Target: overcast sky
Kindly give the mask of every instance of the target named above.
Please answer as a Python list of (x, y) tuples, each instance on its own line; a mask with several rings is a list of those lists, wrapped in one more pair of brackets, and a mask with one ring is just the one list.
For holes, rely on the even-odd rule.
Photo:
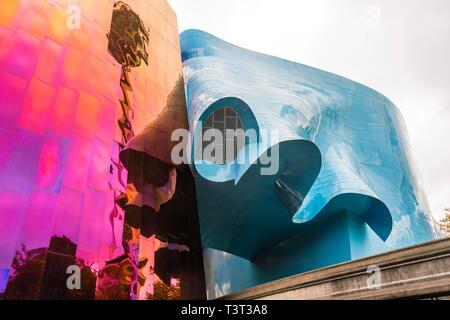
[(338, 74), (372, 87), (390, 98), (401, 110), (406, 121), (416, 157), (434, 216), (439, 220), (443, 215), (443, 209), (450, 206), (450, 136), (448, 128), (450, 121), (450, 0), (168, 0), (178, 15), (180, 31), (192, 28), (202, 29), (242, 47), (292, 60)]

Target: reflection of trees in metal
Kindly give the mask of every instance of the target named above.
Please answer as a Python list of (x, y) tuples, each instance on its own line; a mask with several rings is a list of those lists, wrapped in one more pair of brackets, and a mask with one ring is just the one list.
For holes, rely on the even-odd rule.
[(441, 221), (440, 219), (439, 226), (440, 228), (446, 237), (450, 237), (450, 208), (445, 208), (444, 210), (445, 216)]
[(120, 1), (114, 5), (110, 34), (108, 36), (109, 41), (108, 50), (110, 53), (119, 64), (130, 67), (137, 67), (141, 65), (141, 59), (148, 65), (148, 59), (147, 46), (149, 42), (149, 33), (140, 17), (135, 13), (131, 9), (128, 5)]
[[(60, 299), (91, 300), (95, 298), (95, 290), (97, 275), (92, 263), (88, 264), (84, 260), (74, 257), (74, 253), (76, 250), (76, 244), (66, 237), (53, 236), (50, 241), (50, 246), (41, 248), (27, 249), (24, 243), (19, 250), (17, 250), (13, 260), (11, 276), (5, 293), (3, 298), (8, 300), (27, 299)], [(77, 265), (81, 271), (81, 290), (69, 290), (66, 285), (67, 275), (66, 271), (69, 265)]]
[[(114, 4), (110, 33), (108, 35), (108, 50), (111, 55), (122, 67), (120, 81), (120, 86), (124, 97), (120, 102), (122, 114), (117, 122), (122, 134), (122, 139), (119, 143), (119, 151), (134, 137), (134, 133), (131, 121), (133, 116), (133, 107), (128, 94), (133, 91), (129, 75), (132, 67), (139, 67), (143, 62), (148, 65), (148, 56), (147, 47), (149, 43), (149, 32), (140, 18), (125, 2), (118, 2)], [(131, 228), (125, 224), (122, 244), (126, 256), (109, 261), (100, 272), (98, 287), (98, 298), (103, 299), (118, 298), (127, 299), (131, 296), (136, 297), (138, 281), (137, 271), (127, 275), (128, 269), (139, 270), (139, 245), (133, 237)], [(116, 248), (116, 243), (114, 222), (116, 218), (120, 220), (119, 207), (123, 210), (130, 199), (129, 191), (132, 186), (125, 184), (122, 178), (123, 164), (112, 160), (111, 175), (116, 171), (112, 169), (117, 168), (118, 181), (124, 190), (114, 190), (114, 206), (110, 215), (110, 221), (112, 232), (112, 242), (110, 248), (110, 258), (113, 258)], [(118, 296), (110, 297), (110, 285), (114, 292), (118, 290), (123, 293)], [(127, 268), (117, 267), (126, 263)], [(125, 282), (120, 280), (125, 277), (129, 280)], [(116, 262), (117, 259), (122, 261)]]
[(148, 294), (147, 297), (148, 300), (179, 300), (181, 297), (181, 292), (179, 284), (175, 285), (167, 285), (162, 281), (155, 281), (154, 288), (154, 294)]
[(14, 300), (21, 299), (39, 299), (42, 277), (44, 272), (47, 250), (47, 248), (42, 248), (27, 250), (26, 246), (22, 244), (21, 249), (16, 252), (11, 267), (11, 275), (4, 295), (4, 299)]
[(134, 136), (130, 119), (133, 110), (129, 98), (128, 93), (133, 90), (129, 79), (129, 73), (132, 67), (139, 67), (143, 61), (148, 65), (148, 57), (147, 46), (149, 42), (149, 31), (145, 28), (144, 24), (138, 15), (132, 11), (130, 7), (122, 2), (117, 2), (114, 6), (110, 33), (108, 35), (109, 42), (108, 47), (108, 51), (118, 63), (122, 65), (122, 70), (120, 84), (124, 98), (120, 101), (123, 113), (122, 118), (117, 121), (122, 132), (122, 143), (125, 144)]
[[(195, 188), (187, 166), (175, 166), (171, 160), (171, 149), (176, 143), (170, 141), (171, 134), (175, 129), (187, 127), (187, 116), (185, 110), (184, 82), (180, 76), (168, 98), (166, 107), (153, 122), (140, 133), (135, 135), (133, 128), (133, 108), (129, 96), (133, 90), (130, 79), (130, 73), (133, 68), (148, 63), (149, 58), (146, 49), (149, 42), (149, 34), (140, 18), (124, 2), (119, 2), (114, 5), (108, 48), (109, 53), (122, 67), (120, 83), (124, 99), (119, 101), (123, 110), (118, 123), (121, 130), (122, 138), (113, 154), (113, 158), (121, 161), (112, 161), (111, 168), (112, 177), (117, 177), (114, 192), (115, 205), (111, 212), (110, 219), (113, 236), (110, 252), (110, 260), (99, 272), (97, 290), (97, 299), (170, 299), (204, 297), (204, 289), (198, 222), (192, 221), (196, 216)], [(116, 249), (114, 233), (114, 221), (121, 218), (120, 213), (124, 213), (122, 240), (123, 251), (119, 253)], [(127, 174), (126, 181), (121, 175), (122, 171)]]
[(98, 283), (99, 281), (97, 299), (104, 300), (109, 300), (113, 299), (118, 300), (125, 300), (129, 298), (129, 287), (133, 285), (137, 281), (141, 285), (145, 284), (146, 279), (141, 270), (146, 266), (149, 260), (146, 258), (140, 259), (139, 264), (136, 266), (133, 260), (128, 255), (124, 255), (106, 263), (106, 266), (98, 273)]

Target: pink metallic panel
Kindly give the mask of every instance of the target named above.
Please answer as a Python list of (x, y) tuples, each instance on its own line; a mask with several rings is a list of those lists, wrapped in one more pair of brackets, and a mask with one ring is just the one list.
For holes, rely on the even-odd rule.
[(80, 192), (84, 192), (87, 185), (88, 176), (90, 164), (90, 160), (92, 148), (92, 143), (90, 140), (83, 138), (72, 138), (71, 144), (68, 155), (66, 167), (63, 182), (63, 186), (76, 190)]
[(0, 128), (8, 128), (12, 129), (17, 127), (17, 122), (19, 118), (21, 112), (24, 99), (26, 91), (27, 91), (28, 83), (24, 80), (14, 75), (4, 72), (0, 72), (0, 76), (3, 82), (3, 83), (0, 87)]
[(30, 80), (34, 74), (37, 62), (39, 57), (41, 46), (39, 39), (23, 31), (19, 31), (16, 35), (12, 44), (10, 51), (3, 61), (4, 69), (11, 73), (16, 75), (26, 80)]
[(49, 39), (46, 39), (43, 44), (43, 46), (38, 63), (36, 69), (35, 77), (36, 77), (50, 85), (57, 85), (60, 69), (60, 63), (62, 63), (64, 55), (64, 47), (61, 46)]
[(1, 236), (0, 239), (0, 268), (9, 268), (11, 264), (16, 248), (23, 220), (22, 218), (24, 214), (28, 197), (21, 192), (10, 191), (6, 189), (0, 188), (0, 203), (2, 204), (0, 207), (0, 218), (1, 216), (0, 231)]
[(47, 247), (51, 236), (54, 212), (54, 208), (56, 197), (55, 193), (36, 191), (31, 194), (27, 204), (19, 239), (18, 246), (25, 245), (27, 249), (39, 248), (43, 248)]
[(102, 232), (105, 226), (104, 221), (105, 213), (104, 209), (108, 201), (107, 193), (91, 189), (86, 193), (83, 210), (83, 214), (78, 242), (78, 249), (82, 249), (84, 251), (95, 252), (98, 258), (101, 246)]
[(31, 82), (27, 92), (21, 114), (19, 120), (19, 127), (41, 134), (44, 134), (48, 124), (47, 124), (49, 112), (51, 105), (54, 101), (54, 96), (55, 92), (54, 88), (37, 79), (33, 79)]
[(71, 240), (72, 242), (77, 243), (79, 234), (84, 202), (84, 194), (78, 191), (63, 187), (60, 194), (57, 197), (54, 209), (55, 215), (52, 232), (52, 236), (57, 236), (61, 237), (64, 236)]
[(52, 107), (50, 112), (49, 119), (49, 130), (57, 134), (64, 136), (70, 136), (72, 133), (73, 125), (75, 117), (76, 110), (78, 103), (78, 94), (71, 90), (65, 87), (58, 88), (56, 93), (55, 102)]
[(40, 189), (57, 193), (60, 192), (62, 183), (68, 150), (69, 150), (69, 140), (53, 134), (49, 134), (45, 139), (41, 153), (37, 172), (36, 183), (36, 187)]

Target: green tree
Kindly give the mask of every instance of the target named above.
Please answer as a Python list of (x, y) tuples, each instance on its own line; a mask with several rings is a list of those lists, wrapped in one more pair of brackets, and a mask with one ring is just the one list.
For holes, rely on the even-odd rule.
[(439, 222), (439, 226), (444, 233), (446, 237), (450, 237), (450, 208), (447, 208), (443, 211), (445, 211), (445, 217)]
[(179, 285), (175, 286), (169, 286), (167, 285), (162, 281), (159, 280), (154, 283), (154, 294), (147, 294), (147, 299), (150, 300), (179, 300), (180, 298), (180, 287)]

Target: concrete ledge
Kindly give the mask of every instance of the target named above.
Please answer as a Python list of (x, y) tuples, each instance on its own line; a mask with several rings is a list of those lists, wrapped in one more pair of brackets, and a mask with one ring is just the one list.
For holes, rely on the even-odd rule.
[[(354, 261), (332, 266), (268, 283), (234, 294), (221, 298), (225, 300), (247, 300), (260, 299), (283, 300), (327, 300), (336, 299), (340, 300), (357, 299), (391, 299), (414, 298), (430, 298), (441, 297), (450, 295), (450, 239), (444, 239), (428, 243)], [(381, 271), (381, 286), (377, 289), (370, 289), (367, 284), (370, 275), (367, 270), (369, 266), (378, 266)]]

